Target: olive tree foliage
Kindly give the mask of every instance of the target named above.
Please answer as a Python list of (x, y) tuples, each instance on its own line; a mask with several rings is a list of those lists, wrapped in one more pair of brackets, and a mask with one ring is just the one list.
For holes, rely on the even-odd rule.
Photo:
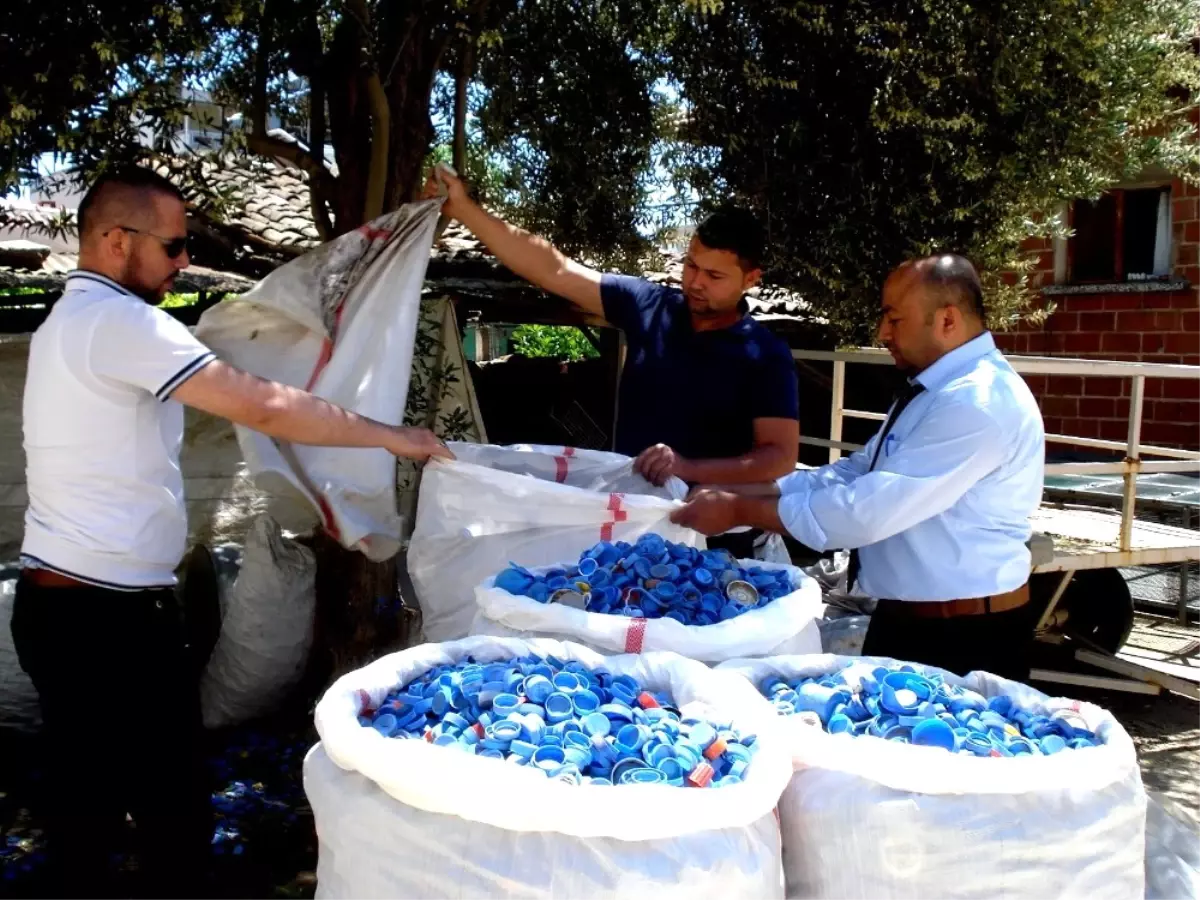
[[(573, 248), (606, 256), (634, 248), (657, 123), (652, 85), (663, 69), (653, 46), (663, 4), (658, 0), (148, 0), (96, 4), (86, 0), (12, 0), (21, 8), (0, 25), (0, 185), (6, 192), (37, 175), (32, 166), (40, 153), (57, 153), (72, 160), (81, 181), (116, 161), (147, 157), (146, 136), (155, 135), (158, 155), (179, 157), (168, 141), (189, 108), (185, 88), (200, 88), (243, 118), (228, 133), (229, 147), (288, 160), (308, 173), (314, 219), (323, 235), (334, 236), (418, 196), (430, 159), (448, 159), (492, 194), (487, 199)], [(202, 166), (193, 158), (187, 174), (200, 179)], [(316, 149), (332, 145), (334, 166)], [(282, 131), (267, 128), (273, 116), (282, 121)]]
[[(1200, 86), (1197, 44), (1200, 5), (1194, 0), (1003, 0), (970, 2), (869, 0), (694, 0), (677, 21), (669, 53), (687, 110), (674, 145), (676, 170), (710, 202), (734, 196), (760, 210), (768, 227), (770, 252), (768, 278), (803, 292), (849, 340), (866, 338), (876, 318), (880, 284), (888, 271), (908, 256), (942, 250), (965, 252), (988, 274), (992, 324), (1009, 324), (1031, 301), (1019, 244), (1029, 235), (1062, 235), (1064, 224), (1055, 214), (1067, 198), (1094, 196), (1114, 182), (1158, 163), (1194, 182), (1200, 175), (1200, 145), (1184, 111)], [(1019, 273), (1015, 284), (998, 276), (1004, 271)]]

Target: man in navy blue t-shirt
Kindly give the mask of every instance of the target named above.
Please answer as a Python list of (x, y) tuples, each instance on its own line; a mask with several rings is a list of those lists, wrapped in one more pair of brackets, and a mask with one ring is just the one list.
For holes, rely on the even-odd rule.
[[(759, 281), (763, 241), (760, 223), (745, 210), (727, 209), (713, 214), (697, 228), (684, 261), (682, 288), (662, 286), (634, 277), (600, 273), (564, 256), (549, 243), (491, 215), (469, 198), (460, 180), (441, 169), (437, 176), (449, 191), (443, 212), (469, 228), (505, 266), (532, 283), (624, 331), (628, 351), (620, 385), (615, 450), (636, 458), (635, 468), (656, 485), (673, 475), (691, 484), (726, 484), (770, 482), (794, 470), (798, 456), (799, 434), (797, 381), (790, 348), (749, 316), (743, 294)], [(425, 195), (437, 195), (432, 179)]]

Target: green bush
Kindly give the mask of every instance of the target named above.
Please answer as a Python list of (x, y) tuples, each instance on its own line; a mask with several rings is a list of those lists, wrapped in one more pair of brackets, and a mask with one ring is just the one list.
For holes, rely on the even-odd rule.
[(598, 357), (599, 353), (579, 328), (563, 326), (523, 325), (514, 330), (511, 339), (511, 348), (513, 352), (529, 357), (554, 358), (572, 361)]

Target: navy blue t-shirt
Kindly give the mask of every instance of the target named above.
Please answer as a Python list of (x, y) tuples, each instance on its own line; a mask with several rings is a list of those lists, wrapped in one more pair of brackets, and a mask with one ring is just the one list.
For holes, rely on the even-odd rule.
[(787, 345), (747, 315), (729, 328), (698, 332), (693, 329), (686, 301), (679, 288), (660, 286), (636, 277), (605, 274), (600, 285), (606, 321), (625, 332), (627, 353), (620, 385), (615, 450), (631, 457), (657, 443), (665, 443), (688, 459), (735, 458), (754, 448), (753, 421), (761, 417), (799, 419), (797, 382), (793, 358)]

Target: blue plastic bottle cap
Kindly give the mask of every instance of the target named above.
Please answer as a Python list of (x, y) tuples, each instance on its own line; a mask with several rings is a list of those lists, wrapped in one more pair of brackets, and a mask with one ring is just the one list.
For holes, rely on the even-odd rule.
[(565, 761), (565, 753), (563, 748), (549, 745), (542, 745), (533, 754), (532, 761), (537, 767), (546, 771), (557, 771)]
[(590, 751), (592, 739), (590, 736), (580, 731), (572, 731), (564, 734), (564, 747), (574, 747)]
[(642, 768), (638, 769), (633, 769), (623, 774), (621, 779), (621, 783), (626, 784), (650, 784), (661, 783), (666, 780), (666, 776), (662, 772), (655, 769)]
[(578, 747), (568, 746), (563, 749), (564, 756), (566, 763), (576, 766), (581, 772), (591, 764), (592, 760), (592, 755), (590, 750)]
[(827, 729), (830, 734), (838, 734), (848, 731), (852, 728), (853, 724), (850, 718), (843, 714), (839, 713), (830, 717), (828, 724)]
[[(621, 702), (617, 702), (601, 705), (598, 711), (604, 714), (611, 719), (621, 721), (632, 721), (631, 697), (629, 703)], [(615, 694), (615, 684), (612, 689)]]
[(684, 771), (682, 766), (678, 760), (673, 757), (669, 757), (663, 759), (656, 763), (655, 767), (662, 773), (665, 778), (669, 780), (683, 777)]
[(921, 721), (913, 728), (911, 738), (913, 744), (940, 747), (947, 750), (954, 750), (956, 743), (956, 739), (953, 729), (944, 722), (936, 718), (928, 718)]
[(454, 735), (447, 733), (443, 733), (436, 736), (433, 741), (434, 745), (444, 746), (457, 743), (457, 739)]
[(450, 725), (460, 730), (464, 730), (470, 727), (470, 723), (461, 714), (450, 712), (443, 717), (443, 723)]
[(627, 772), (643, 768), (645, 768), (645, 762), (639, 758), (631, 757), (632, 758), (621, 759), (612, 767), (611, 778), (614, 784), (619, 784), (623, 775)]
[(580, 560), (579, 567), (579, 573), (586, 577), (592, 575), (600, 567), (595, 559), (590, 557), (586, 557)]
[(637, 695), (634, 690), (624, 685), (615, 682), (610, 689), (614, 701), (618, 701), (627, 706), (633, 706)]
[(629, 724), (619, 729), (615, 738), (618, 749), (624, 752), (638, 752), (651, 735), (649, 729), (642, 725)]
[(509, 746), (509, 752), (517, 755), (526, 759), (531, 759), (538, 748), (538, 745), (522, 740), (513, 740)]
[(572, 695), (572, 702), (575, 713), (580, 716), (585, 716), (598, 710), (601, 704), (598, 696), (592, 691), (588, 689), (583, 689)]
[(488, 738), (498, 741), (509, 742), (519, 738), (522, 732), (522, 726), (517, 722), (509, 720), (503, 720), (493, 724), (487, 728), (487, 734)]
[(374, 728), (386, 737), (390, 736), (396, 731), (398, 723), (396, 717), (391, 714), (386, 713), (376, 717), (372, 724)]
[(584, 732), (591, 736), (604, 736), (609, 734), (611, 730), (611, 723), (609, 718), (601, 711), (597, 711), (586, 715), (582, 718), (581, 722)]
[(1048, 734), (1040, 739), (1039, 743), (1044, 753), (1050, 755), (1057, 753), (1067, 748), (1067, 742), (1059, 734)]
[(1025, 738), (1015, 737), (1007, 742), (1007, 748), (1014, 756), (1019, 755), (1031, 755), (1035, 754), (1034, 745)]
[(978, 756), (991, 756), (994, 748), (992, 742), (985, 736), (978, 732), (971, 732), (962, 742), (962, 747)]
[(477, 754), (481, 757), (498, 759), (502, 760), (505, 759), (504, 753), (498, 750), (492, 749), (485, 749)]
[(701, 722), (692, 726), (688, 734), (688, 741), (704, 750), (716, 739), (717, 735), (716, 731), (709, 723)]
[(541, 705), (555, 689), (550, 679), (541, 674), (528, 676), (524, 683), (524, 690), (526, 695), (533, 703)]
[(662, 760), (674, 759), (674, 752), (670, 745), (649, 741), (642, 747), (642, 752), (643, 758), (649, 765), (657, 767)]
[(560, 692), (570, 694), (582, 689), (586, 686), (586, 682), (573, 672), (563, 671), (554, 675), (552, 682), (555, 689)]
[(840, 704), (848, 702), (851, 698), (850, 692), (844, 687), (836, 687), (826, 686), (813, 682), (801, 684), (796, 693), (796, 699), (794, 705), (797, 711), (808, 711), (816, 713), (820, 718), (822, 723), (827, 722), (835, 707)]
[(510, 568), (501, 572), (494, 581), (494, 586), (515, 595), (521, 595), (532, 583), (532, 579), (525, 577), (514, 569)]
[(520, 703), (520, 699), (514, 694), (503, 693), (498, 695), (493, 699), (492, 708), (499, 714), (504, 715), (516, 711)]
[(686, 742), (680, 741), (674, 745), (675, 756), (681, 764), (685, 772), (690, 772), (699, 764), (703, 757), (701, 751), (694, 746)]
[(572, 715), (574, 708), (571, 698), (566, 693), (554, 692), (547, 697), (544, 704), (547, 721), (552, 724), (564, 721)]

